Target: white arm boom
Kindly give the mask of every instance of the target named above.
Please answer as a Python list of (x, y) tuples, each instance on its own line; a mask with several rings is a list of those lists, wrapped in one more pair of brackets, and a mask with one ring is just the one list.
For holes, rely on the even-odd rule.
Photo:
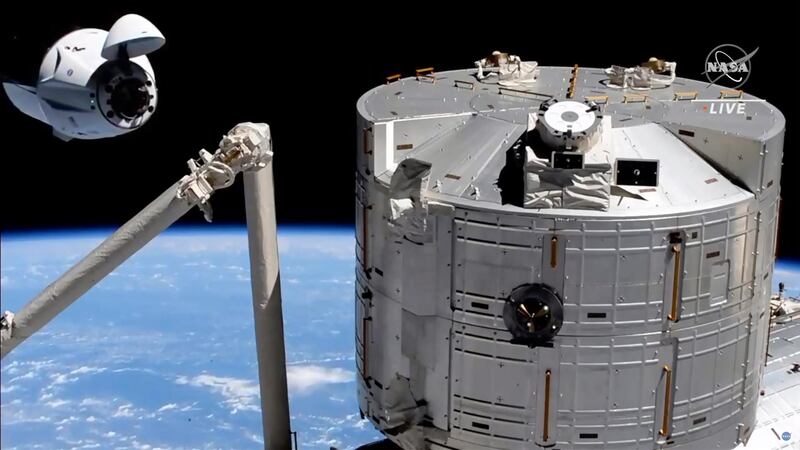
[(214, 156), (202, 150), (200, 162), (189, 161), (192, 173), (169, 188), (74, 266), (45, 289), (15, 314), (5, 314), (1, 325), (0, 352), (2, 359), (18, 345), (41, 328), (117, 267), (196, 205), (201, 206), (209, 219), (210, 211), (207, 201), (215, 190), (229, 186), (238, 172), (263, 167), (272, 157), (269, 129), (266, 124), (240, 124), (224, 137)]

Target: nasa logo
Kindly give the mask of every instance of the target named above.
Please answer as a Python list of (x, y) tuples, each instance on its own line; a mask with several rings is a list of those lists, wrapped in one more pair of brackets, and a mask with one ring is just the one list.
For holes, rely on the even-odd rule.
[(785, 441), (789, 441), (791, 438), (791, 433), (787, 431), (782, 433), (782, 439)]
[(741, 87), (746, 82), (750, 75), (752, 64), (751, 60), (758, 50), (757, 48), (748, 54), (743, 48), (733, 44), (722, 44), (711, 50), (706, 59), (705, 70), (703, 73), (709, 81), (709, 85), (721, 82), (735, 89)]

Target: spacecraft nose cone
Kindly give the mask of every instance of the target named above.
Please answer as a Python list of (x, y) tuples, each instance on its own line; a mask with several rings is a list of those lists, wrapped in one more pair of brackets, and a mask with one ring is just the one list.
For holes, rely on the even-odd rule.
[(163, 34), (148, 20), (138, 14), (128, 14), (117, 20), (109, 31), (101, 53), (102, 57), (110, 60), (122, 57), (131, 58), (148, 54), (160, 48), (166, 42)]

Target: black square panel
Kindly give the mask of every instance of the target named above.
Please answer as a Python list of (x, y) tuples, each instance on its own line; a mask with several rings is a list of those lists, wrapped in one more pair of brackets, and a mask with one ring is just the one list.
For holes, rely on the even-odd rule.
[(648, 186), (658, 186), (658, 174), (659, 160), (628, 159), (616, 159), (616, 185), (623, 185)]
[(577, 152), (552, 152), (552, 162), (553, 168), (564, 169), (579, 169), (583, 168), (584, 162), (584, 154)]

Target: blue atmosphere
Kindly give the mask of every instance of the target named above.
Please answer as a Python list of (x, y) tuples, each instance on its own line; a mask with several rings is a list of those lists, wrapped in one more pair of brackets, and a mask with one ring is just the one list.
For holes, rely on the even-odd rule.
[[(173, 230), (155, 239), (51, 323), (8, 356), (2, 363), (2, 449), (60, 448), (139, 449), (263, 449), (262, 442), (246, 231), (242, 228), (197, 228)], [(281, 227), (279, 236), (292, 425), (302, 449), (352, 448), (380, 437), (370, 424), (360, 418), (355, 397), (354, 329), (354, 238), (352, 228)], [(0, 289), (3, 310), (16, 310), (104, 239), (111, 231), (98, 231), (3, 235), (1, 240)]]
[[(243, 228), (200, 227), (174, 230), (157, 238), (41, 331), (16, 349), (1, 365), (2, 426), (1, 443), (4, 449), (245, 449), (263, 449), (262, 443), (246, 232)], [(354, 236), (351, 228), (281, 227), (279, 238), (292, 424), (302, 449), (351, 449), (380, 437), (370, 424), (359, 417), (355, 394), (354, 329)], [(15, 311), (110, 234), (109, 230), (98, 231), (3, 235), (0, 241), (0, 293), (3, 309)], [(774, 282), (784, 281), (789, 295), (800, 296), (800, 263), (781, 262), (776, 269)]]

